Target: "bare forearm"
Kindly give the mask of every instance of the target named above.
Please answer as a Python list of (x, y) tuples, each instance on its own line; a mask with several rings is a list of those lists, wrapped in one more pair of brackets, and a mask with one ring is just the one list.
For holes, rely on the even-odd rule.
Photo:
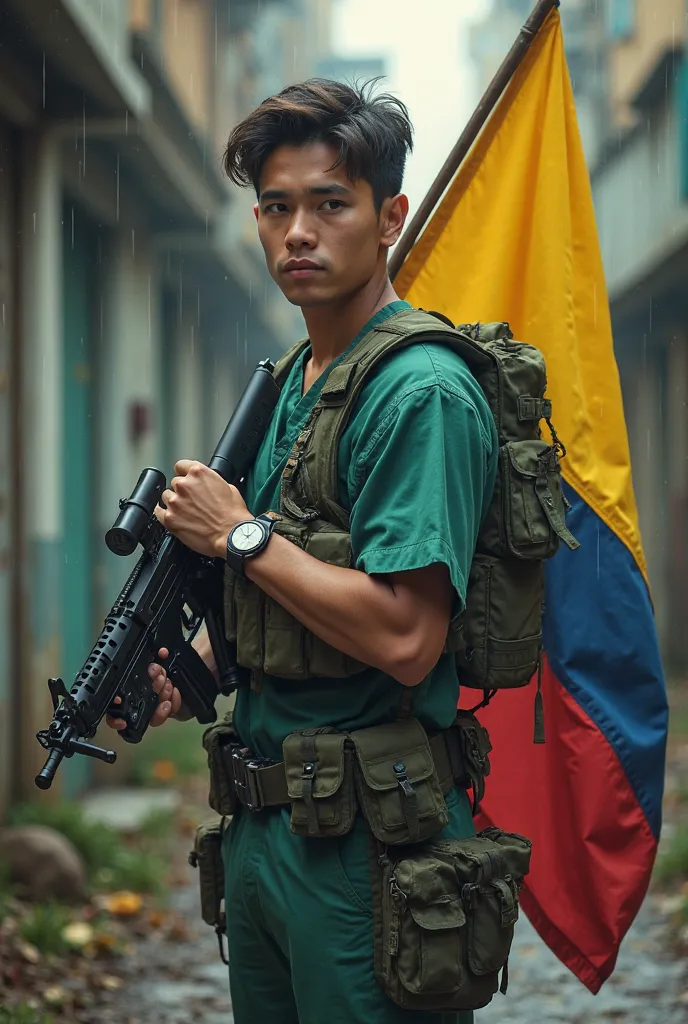
[(372, 577), (361, 571), (330, 565), (311, 556), (278, 534), (273, 534), (267, 549), (259, 556), (247, 562), (245, 574), (322, 640), (359, 661), (383, 670), (407, 685), (418, 683), (418, 638), (411, 605), (386, 580)]

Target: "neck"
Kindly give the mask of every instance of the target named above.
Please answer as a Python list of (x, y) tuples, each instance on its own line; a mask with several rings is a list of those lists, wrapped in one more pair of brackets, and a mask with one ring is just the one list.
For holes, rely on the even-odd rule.
[(319, 374), (335, 359), (342, 354), (371, 317), (398, 297), (390, 281), (385, 267), (383, 277), (376, 275), (358, 292), (341, 303), (302, 308), (312, 350), (311, 369)]

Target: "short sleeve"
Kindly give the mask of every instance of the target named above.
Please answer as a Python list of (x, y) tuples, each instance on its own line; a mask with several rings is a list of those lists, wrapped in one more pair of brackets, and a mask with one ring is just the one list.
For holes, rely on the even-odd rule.
[(454, 589), (463, 606), (469, 572), (479, 528), (494, 486), (496, 445), (489, 409), (478, 407), (464, 391), (448, 382), (435, 380), (396, 399), (359, 451), (354, 467), (350, 527), (356, 567), (374, 575), (418, 569), (439, 562), (447, 564)]

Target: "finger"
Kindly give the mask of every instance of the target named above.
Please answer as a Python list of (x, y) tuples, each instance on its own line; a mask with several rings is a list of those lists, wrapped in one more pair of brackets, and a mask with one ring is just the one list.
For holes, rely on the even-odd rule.
[(164, 685), (160, 693), (159, 699), (160, 703), (167, 701), (171, 701), (172, 696), (174, 689), (173, 685), (168, 679)]
[(165, 670), (159, 665), (152, 663), (148, 669), (148, 674), (154, 690), (158, 694), (160, 694), (165, 684), (167, 677)]
[(154, 514), (159, 523), (164, 527), (165, 523), (166, 509), (161, 508), (160, 504), (155, 506), (154, 510)]
[(169, 650), (165, 647), (163, 647), (159, 649), (158, 654), (159, 657), (164, 660), (168, 658), (169, 656)]
[(177, 476), (184, 476), (188, 474), (191, 468), (195, 464), (195, 460), (182, 459), (175, 463), (174, 471)]
[(172, 489), (167, 489), (162, 492), (161, 497), (167, 509), (169, 509), (171, 500), (175, 499), (175, 493)]
[(117, 731), (121, 731), (126, 728), (127, 723), (121, 719), (116, 719), (109, 715), (106, 715), (106, 724), (111, 728)]
[(172, 705), (170, 701), (165, 701), (158, 705), (151, 718), (150, 723), (151, 727), (158, 727), (166, 722), (172, 710)]
[(172, 709), (171, 714), (175, 715), (179, 713), (182, 705), (182, 699), (180, 691), (175, 687), (173, 690), (171, 699)]

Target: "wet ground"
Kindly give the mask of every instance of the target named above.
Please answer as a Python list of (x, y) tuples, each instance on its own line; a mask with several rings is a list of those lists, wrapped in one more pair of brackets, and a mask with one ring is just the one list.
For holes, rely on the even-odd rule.
[[(649, 897), (623, 945), (616, 971), (597, 996), (590, 994), (540, 940), (525, 918), (519, 922), (510, 965), (509, 995), (497, 995), (490, 1006), (476, 1014), (476, 1024), (610, 1024), (685, 1024), (688, 1020), (688, 965), (671, 959), (663, 950), (662, 941), (667, 932), (660, 897)], [(188, 941), (171, 945), (152, 936), (139, 944), (125, 989), (117, 994), (117, 1024), (231, 1024), (233, 1019), (228, 991), (227, 970), (220, 960), (214, 932), (200, 921), (195, 873), (189, 867), (190, 884), (179, 888), (172, 899), (175, 907), (189, 923)]]

